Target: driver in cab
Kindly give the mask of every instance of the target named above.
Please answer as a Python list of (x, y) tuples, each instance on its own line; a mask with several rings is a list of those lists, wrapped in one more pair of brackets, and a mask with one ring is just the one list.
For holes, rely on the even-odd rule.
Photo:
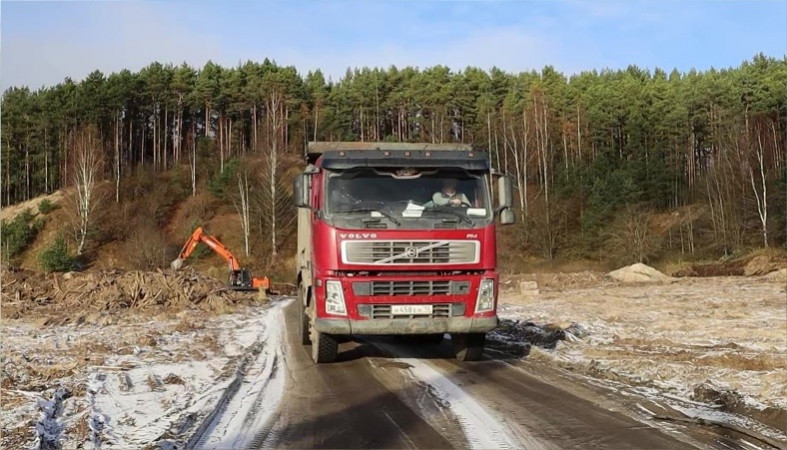
[(434, 205), (439, 206), (461, 206), (463, 205), (470, 206), (470, 202), (466, 196), (456, 190), (457, 180), (453, 179), (445, 179), (441, 191), (435, 193), (432, 198)]

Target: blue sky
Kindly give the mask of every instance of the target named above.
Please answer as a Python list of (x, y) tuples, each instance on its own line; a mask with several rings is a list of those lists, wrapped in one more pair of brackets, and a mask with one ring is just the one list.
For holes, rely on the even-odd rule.
[(268, 57), (281, 64), (296, 66), (302, 72), (318, 68), (336, 80), (348, 67), (406, 65), (424, 67), (441, 63), (457, 70), (472, 65), (487, 69), (493, 66), (509, 71), (539, 69), (548, 64), (568, 74), (592, 69), (623, 68), (633, 63), (641, 67), (686, 70), (734, 67), (759, 52), (782, 59), (787, 53), (787, 0), (714, 1), (610, 1), (576, 0), (554, 1), (355, 1), (351, 0), (303, 1), (196, 1), (34, 2), (1, 1), (0, 8), (0, 86), (27, 85), (33, 88), (57, 83), (67, 76), (79, 80), (96, 68), (106, 73), (126, 68), (137, 70), (153, 61), (202, 65), (209, 59), (227, 66)]

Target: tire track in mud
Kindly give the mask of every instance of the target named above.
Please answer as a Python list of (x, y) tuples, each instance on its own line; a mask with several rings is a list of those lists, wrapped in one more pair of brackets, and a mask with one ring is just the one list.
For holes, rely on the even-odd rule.
[(283, 392), (284, 380), (279, 369), (284, 353), (282, 348), (283, 320), (282, 308), (287, 302), (275, 306), (268, 311), (264, 327), (257, 340), (244, 357), (237, 370), (235, 377), (212, 410), (188, 441), (186, 448), (230, 448), (244, 449), (252, 445), (253, 432), (267, 423), (276, 411)]
[(429, 365), (417, 359), (408, 358), (399, 360), (410, 365), (409, 371), (413, 378), (431, 387), (432, 395), (444, 403), (458, 419), (470, 447), (476, 449), (517, 448), (549, 448), (549, 444), (523, 432), (517, 433), (500, 417), (489, 411), (479, 402), (459, 386)]
[(635, 420), (615, 408), (609, 409), (585, 398), (578, 397), (560, 383), (555, 383), (554, 373), (547, 379), (537, 378), (518, 368), (513, 368), (507, 362), (491, 358), (476, 362), (463, 362), (452, 359), (449, 343), (417, 347), (402, 345), (392, 340), (375, 338), (368, 341), (395, 361), (412, 365), (413, 378), (448, 391), (439, 393), (450, 404), (457, 404), (459, 411), (452, 409), (455, 415), (468, 421), (462, 424), (472, 445), (478, 447), (502, 447), (508, 445), (498, 434), (485, 437), (474, 430), (489, 420), (478, 411), (484, 411), (494, 420), (498, 420), (497, 429), (504, 429), (516, 448), (669, 448), (693, 446), (702, 446), (701, 442), (680, 433), (667, 433), (662, 428)]
[(549, 442), (540, 439), (510, 420), (507, 416), (491, 409), (483, 402), (477, 399), (446, 373), (438, 369), (438, 359), (434, 359), (434, 353), (442, 354), (444, 347), (432, 344), (423, 346), (401, 345), (382, 339), (372, 338), (367, 341), (400, 364), (407, 375), (413, 382), (424, 386), (426, 393), (435, 404), (439, 405), (452, 415), (460, 426), (466, 440), (466, 447), (477, 449), (520, 448), (554, 448)]
[[(244, 376), (252, 387), (241, 387), (211, 425), (215, 440), (201, 439), (201, 445), (208, 448), (586, 448), (674, 448), (692, 445), (687, 441), (573, 394), (560, 385), (514, 370), (503, 361), (493, 360), (465, 363), (451, 359), (449, 345), (402, 346), (382, 337), (341, 344), (339, 360), (333, 364), (316, 365), (311, 360), (308, 348), (301, 345), (297, 329), (297, 304), (292, 304), (285, 310), (280, 309), (267, 319), (268, 328), (279, 316), (279, 330), (262, 333), (267, 345), (256, 359), (259, 374)], [(277, 407), (267, 394), (280, 382), (277, 392), (287, 397)], [(280, 326), (285, 315), (288, 333)]]

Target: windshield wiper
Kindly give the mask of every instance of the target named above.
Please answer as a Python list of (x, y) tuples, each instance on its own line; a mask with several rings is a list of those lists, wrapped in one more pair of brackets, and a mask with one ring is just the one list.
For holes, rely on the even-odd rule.
[(433, 208), (428, 208), (423, 211), (425, 212), (440, 213), (442, 212), (451, 214), (459, 218), (467, 223), (472, 225), (473, 221), (465, 215), (448, 207), (449, 208), (443, 207), (431, 207)]
[(347, 211), (341, 211), (341, 213), (349, 213), (372, 212), (377, 212), (383, 215), (398, 226), (401, 226), (401, 222), (392, 214), (386, 211), (382, 208), (366, 207), (360, 207), (356, 208), (353, 208)]

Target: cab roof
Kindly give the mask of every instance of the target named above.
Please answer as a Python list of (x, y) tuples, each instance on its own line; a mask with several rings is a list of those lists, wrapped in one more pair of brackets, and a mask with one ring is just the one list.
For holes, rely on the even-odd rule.
[(328, 169), (346, 169), (358, 167), (455, 167), (470, 170), (486, 170), (490, 169), (488, 154), (482, 151), (474, 151), (471, 145), (467, 144), (394, 143), (390, 142), (309, 142), (307, 153), (308, 162), (313, 164), (321, 157), (321, 166)]

